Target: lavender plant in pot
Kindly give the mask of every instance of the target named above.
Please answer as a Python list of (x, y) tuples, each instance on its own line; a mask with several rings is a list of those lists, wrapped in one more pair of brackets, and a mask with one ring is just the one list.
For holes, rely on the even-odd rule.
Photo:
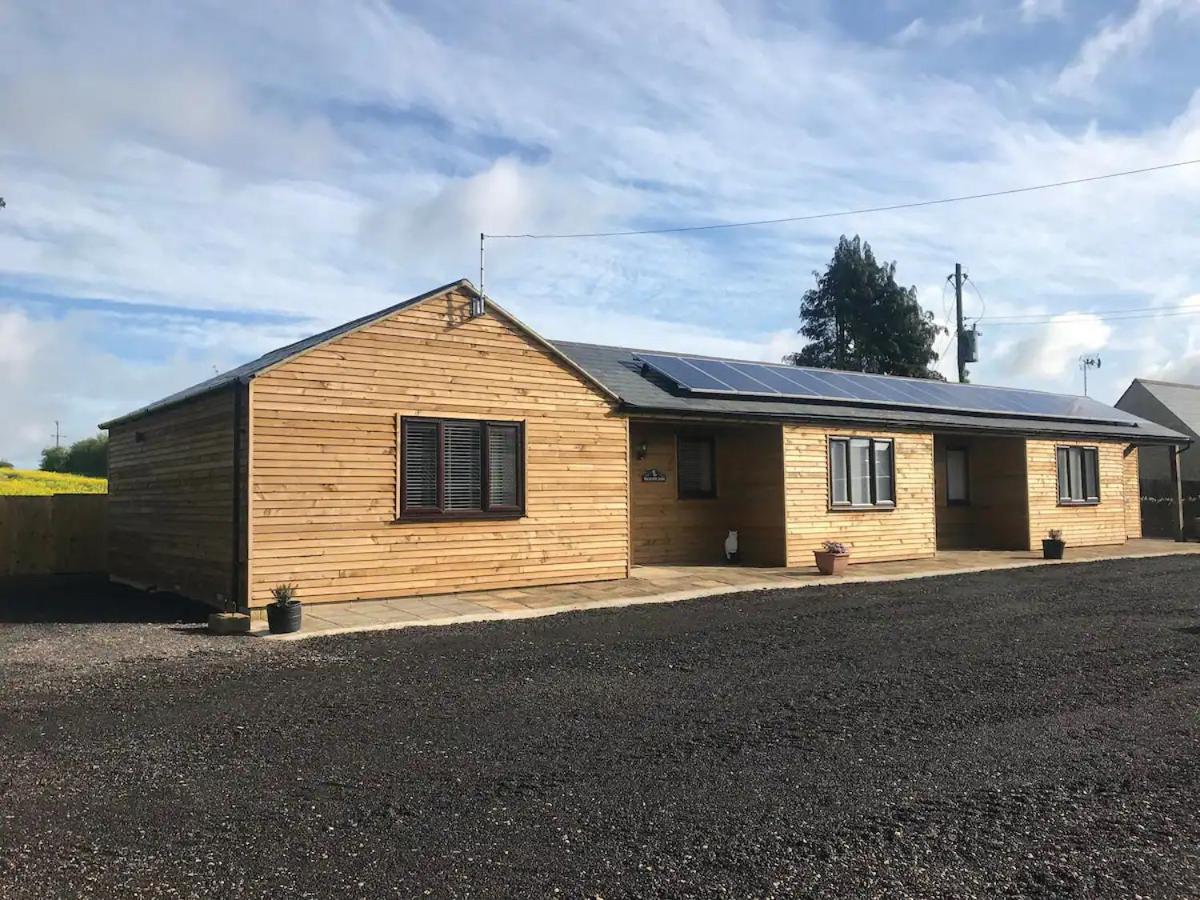
[(1042, 540), (1043, 554), (1044, 559), (1062, 559), (1066, 545), (1063, 539), (1063, 532), (1059, 529), (1049, 529), (1047, 538)]
[(282, 584), (272, 588), (271, 592), (275, 602), (267, 606), (267, 615), (270, 634), (282, 634), (295, 632), (300, 630), (302, 621), (301, 604), (296, 597), (296, 586), (291, 584)]
[(850, 554), (849, 548), (843, 543), (835, 541), (824, 541), (821, 550), (814, 550), (815, 561), (819, 572), (823, 575), (840, 575), (844, 574)]

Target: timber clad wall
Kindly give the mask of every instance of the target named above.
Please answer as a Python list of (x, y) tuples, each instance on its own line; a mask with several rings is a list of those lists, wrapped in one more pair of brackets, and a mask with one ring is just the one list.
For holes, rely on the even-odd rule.
[(0, 496), (0, 576), (44, 574), (101, 573), (107, 571), (106, 536), (107, 495), (103, 494), (59, 494), (48, 496)]
[(222, 607), (232, 591), (234, 464), (234, 389), (229, 389), (110, 428), (109, 463), (109, 572), (112, 579), (173, 592)]
[[(628, 573), (627, 421), (613, 412), (610, 400), (492, 310), (479, 319), (468, 319), (469, 296), (456, 292), (414, 306), (286, 362), (252, 381), (251, 606), (266, 605), (272, 585), (294, 581), (305, 603), (620, 578)], [(524, 420), (526, 456), (526, 515), (520, 519), (396, 522), (397, 415)]]
[[(631, 532), (632, 563), (642, 565), (693, 564), (721, 564), (726, 536), (730, 529), (738, 530), (741, 562), (751, 565), (780, 566), (785, 564), (782, 449), (780, 425), (725, 426), (702, 423), (664, 423), (636, 420), (630, 423), (630, 441), (633, 448), (645, 441), (648, 455), (642, 460), (630, 456)], [(716, 498), (678, 499), (677, 436), (713, 437), (716, 445)], [(644, 482), (641, 475), (653, 467), (667, 477), (665, 482)]]
[[(845, 542), (851, 546), (851, 563), (928, 557), (935, 555), (935, 518), (933, 452), (933, 438), (931, 434), (783, 425), (783, 437), (788, 567), (813, 565), (812, 553), (825, 539)], [(895, 442), (896, 508), (888, 510), (829, 510), (828, 437), (845, 436), (892, 438)]]
[(1142, 538), (1140, 483), (1140, 464), (1138, 448), (1130, 446), (1123, 458), (1123, 485), (1124, 497), (1125, 533), (1127, 538)]
[[(1085, 546), (1124, 543), (1127, 534), (1126, 521), (1124, 443), (1088, 441), (1027, 440), (1026, 444), (1029, 499), (1029, 547), (1039, 549), (1050, 528), (1062, 529), (1067, 546)], [(1060, 446), (1089, 446), (1098, 447), (1100, 503), (1090, 506), (1059, 506), (1058, 500), (1056, 448)]]

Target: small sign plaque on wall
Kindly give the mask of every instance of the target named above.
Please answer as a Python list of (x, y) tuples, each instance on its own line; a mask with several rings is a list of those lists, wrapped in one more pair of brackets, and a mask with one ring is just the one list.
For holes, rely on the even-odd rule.
[(654, 482), (659, 483), (668, 481), (666, 475), (657, 469), (655, 468), (650, 468), (643, 473), (642, 478), (642, 482)]

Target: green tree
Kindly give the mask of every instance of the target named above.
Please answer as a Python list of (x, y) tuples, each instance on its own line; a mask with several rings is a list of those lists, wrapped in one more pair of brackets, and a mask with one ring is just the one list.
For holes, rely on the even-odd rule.
[(56, 472), (63, 472), (69, 450), (65, 447), (57, 446), (55, 447), (48, 447), (43, 449), (40, 467), (41, 471)]
[(44, 471), (58, 472), (104, 478), (107, 474), (108, 437), (104, 435), (78, 440), (68, 448), (60, 447), (48, 447), (43, 450), (40, 468)]
[(8, 460), (0, 458), (0, 469), (7, 468), (14, 468), (14, 464)]
[(824, 273), (813, 272), (817, 284), (803, 295), (800, 314), (802, 325), (799, 331), (810, 342), (784, 361), (799, 365), (945, 380), (932, 367), (938, 357), (933, 347), (938, 334), (945, 331), (918, 303), (915, 287), (902, 287), (895, 280), (895, 263), (878, 264), (869, 245), (856, 236), (848, 240), (843, 234)]

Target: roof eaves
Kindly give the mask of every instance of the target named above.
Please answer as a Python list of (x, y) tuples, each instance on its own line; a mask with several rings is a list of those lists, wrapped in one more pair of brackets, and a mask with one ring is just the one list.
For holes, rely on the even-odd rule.
[(785, 422), (844, 423), (877, 427), (897, 427), (927, 432), (944, 431), (963, 431), (1013, 435), (1025, 433), (1048, 437), (1063, 435), (1111, 439), (1115, 437), (1125, 439), (1132, 443), (1162, 445), (1166, 444), (1189, 445), (1194, 441), (1190, 437), (1163, 427), (1165, 434), (1151, 435), (1137, 435), (1129, 433), (1130, 428), (1113, 424), (1112, 431), (1056, 428), (1054, 422), (1049, 420), (1030, 420), (1028, 428), (988, 426), (986, 418), (980, 417), (977, 424), (972, 422), (937, 423), (922, 419), (911, 419), (900, 415), (884, 417), (870, 416), (859, 417), (843, 412), (824, 414), (813, 411), (802, 413), (782, 413), (765, 410), (727, 410), (693, 409), (675, 406), (641, 405), (623, 401), (621, 407), (624, 412), (634, 415), (645, 414), (679, 418), (699, 418), (728, 420), (747, 419)]
[[(478, 295), (477, 291), (468, 279), (463, 278), (375, 312), (263, 354), (259, 359), (279, 354), (278, 358), (257, 368), (253, 368), (254, 361), (229, 370), (227, 379), (215, 378), (209, 388), (188, 394), (189, 387), (177, 392), (184, 395), (170, 402), (157, 401), (101, 423), (98, 427), (107, 430), (112, 426), (125, 423), (211, 394), (235, 384), (244, 384), (311, 350), (324, 346), (337, 339), (354, 333), (391, 315), (442, 295), (456, 288), (465, 288)], [(248, 367), (248, 371), (236, 375), (232, 373)], [(295, 347), (294, 352), (286, 352)]]
[(307, 352), (327, 345), (333, 341), (353, 334), (397, 313), (414, 307), (420, 304), (437, 298), (457, 288), (466, 288), (478, 296), (478, 292), (467, 279), (463, 278), (408, 299), (392, 306), (352, 321), (336, 328), (324, 333), (328, 336), (248, 374), (245, 379), (246, 383), (256, 377), (267, 373)]

